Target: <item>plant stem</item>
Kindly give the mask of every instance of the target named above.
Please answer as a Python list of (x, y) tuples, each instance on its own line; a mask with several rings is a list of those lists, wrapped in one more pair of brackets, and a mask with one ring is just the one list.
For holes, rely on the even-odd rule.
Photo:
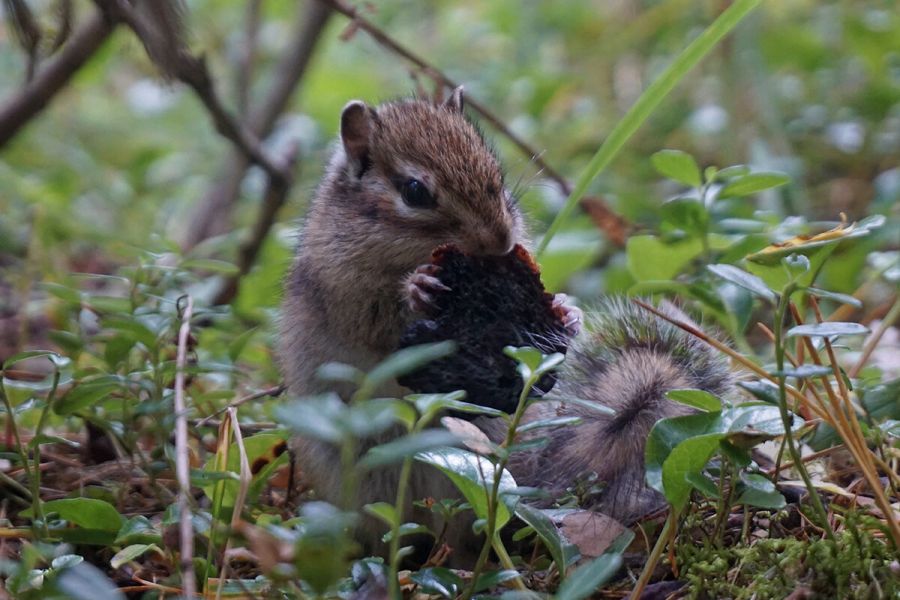
[(44, 537), (49, 536), (49, 532), (43, 511), (40, 496), (40, 483), (41, 473), (40, 469), (41, 451), (40, 437), (43, 431), (49, 411), (54, 401), (60, 377), (59, 369), (54, 364), (54, 373), (52, 386), (47, 398), (46, 403), (41, 413), (32, 443), (34, 444), (33, 453), (33, 457), (34, 465), (32, 469), (31, 485), (32, 501), (34, 519), (38, 520), (41, 524), (41, 530)]
[(392, 526), (392, 534), (389, 553), (390, 558), (389, 587), (389, 597), (394, 600), (402, 600), (399, 587), (398, 575), (401, 557), (399, 555), (400, 527), (404, 510), (408, 485), (413, 460), (410, 455), (404, 459), (400, 472), (395, 505), (395, 513), (396, 519)]
[[(495, 540), (497, 507), (499, 488), (502, 475), (510, 455), (506, 453), (495, 466), (493, 474), (493, 483), (488, 500), (488, 520), (485, 531), (486, 538), (472, 573), (472, 580), (470, 585), (459, 600), (468, 600), (474, 595), (479, 575), (483, 569), (488, 557), (491, 547), (496, 545), (502, 547), (502, 543), (499, 539)], [(503, 447), (508, 449), (514, 441), (517, 428), (524, 414), (529, 393), (536, 381), (533, 375), (525, 381), (518, 400), (517, 408), (509, 425)], [(518, 576), (515, 581), (518, 588), (526, 589)], [(504, 548), (502, 552), (498, 554), (503, 562)]]
[(642, 593), (648, 582), (670, 538), (674, 537), (677, 519), (680, 515), (680, 511), (676, 511), (674, 507), (670, 507), (670, 511), (662, 530), (640, 575), (632, 591), (630, 598), (635, 599), (640, 598)]
[(785, 357), (784, 338), (784, 320), (790, 301), (790, 297), (797, 287), (794, 283), (789, 283), (781, 294), (774, 318), (775, 354), (778, 374), (779, 400), (778, 405), (785, 433), (785, 438), (788, 449), (796, 468), (809, 492), (810, 498), (820, 524), (829, 540), (835, 541), (834, 534), (829, 522), (826, 511), (806, 469), (799, 451), (793, 438), (792, 427), (792, 420), (787, 407), (786, 376), (784, 372)]
[(649, 87), (641, 95), (610, 133), (586, 167), (582, 170), (570, 195), (543, 237), (537, 251), (537, 257), (540, 258), (555, 234), (584, 195), (592, 182), (612, 161), (626, 143), (672, 90), (718, 43), (729, 32), (760, 4), (761, 0), (736, 0), (711, 24), (685, 48)]
[(0, 371), (0, 395), (6, 410), (8, 426), (12, 432), (23, 468), (30, 481), (32, 477), (30, 464), (19, 434), (15, 421), (13, 409), (4, 388), (3, 383), (2, 371)]

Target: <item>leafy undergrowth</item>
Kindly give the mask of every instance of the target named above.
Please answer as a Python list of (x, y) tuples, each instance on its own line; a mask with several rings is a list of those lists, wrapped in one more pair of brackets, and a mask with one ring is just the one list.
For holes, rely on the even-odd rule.
[[(304, 399), (286, 398), (271, 360), (267, 319), (202, 304), (211, 280), (232, 273), (228, 264), (179, 256), (173, 249), (141, 255), (138, 266), (42, 286), (37, 292), (50, 321), (28, 324), (47, 348), (12, 355), (3, 362), (4, 451), (0, 457), (2, 584), (14, 598), (152, 598), (180, 595), (190, 585), (212, 597), (342, 597), (415, 595), (439, 598), (553, 593), (558, 598), (621, 597), (640, 589), (650, 598), (894, 597), (898, 590), (898, 423), (900, 411), (896, 362), (878, 347), (898, 316), (896, 252), (871, 253), (864, 283), (853, 297), (815, 287), (816, 279), (833, 257), (862, 251), (894, 224), (877, 215), (860, 222), (813, 226), (746, 213), (743, 199), (786, 183), (784, 176), (737, 167), (700, 170), (688, 154), (665, 150), (652, 159), (659, 171), (691, 189), (663, 206), (661, 232), (631, 237), (626, 252), (637, 294), (668, 294), (717, 325), (734, 343), (725, 346), (699, 328), (641, 302), (648, 319), (663, 319), (729, 355), (741, 375), (741, 394), (722, 399), (698, 390), (674, 390), (668, 398), (694, 408), (693, 414), (661, 420), (650, 433), (645, 459), (648, 485), (665, 497), (670, 509), (629, 528), (599, 513), (582, 510), (605, 483), (586, 473), (560, 498), (548, 499), (537, 490), (520, 488), (505, 468), (514, 454), (536, 447), (546, 433), (579, 424), (566, 418), (520, 424), (534, 384), (564, 359), (528, 348), (507, 348), (524, 385), (513, 414), (467, 403), (460, 392), (373, 398), (380, 385), (454, 350), (452, 342), (403, 349), (366, 374), (346, 365), (328, 365), (322, 375), (356, 390), (349, 405), (330, 395)], [(304, 480), (304, 455), (290, 467), (288, 441), (298, 434), (332, 445), (341, 458), (344, 498), (353, 498), (373, 471), (391, 465), (401, 473), (395, 497), (357, 509), (320, 502)], [(484, 542), (465, 571), (447, 568), (455, 553), (447, 535), (460, 514)], [(412, 470), (422, 463), (457, 489), (457, 498), (409, 498), (407, 485)], [(366, 557), (351, 533), (362, 517), (382, 524), (385, 559)], [(466, 420), (439, 418), (448, 411), (497, 417), (506, 423), (505, 440), (492, 442)], [(872, 293), (884, 294), (868, 327), (846, 318), (872, 302)], [(395, 440), (359, 454), (359, 439), (399, 430)], [(399, 509), (410, 500), (435, 517), (432, 530)], [(410, 571), (413, 551), (421, 563)]]

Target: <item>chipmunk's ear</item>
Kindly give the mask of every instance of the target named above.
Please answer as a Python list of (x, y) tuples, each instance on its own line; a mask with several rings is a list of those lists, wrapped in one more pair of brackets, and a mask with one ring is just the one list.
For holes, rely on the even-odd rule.
[(463, 94), (464, 90), (462, 84), (453, 90), (448, 98), (444, 101), (443, 106), (452, 112), (461, 113), (463, 112), (464, 104)]
[(357, 176), (361, 176), (370, 165), (369, 151), (372, 122), (375, 116), (373, 111), (363, 101), (355, 100), (348, 103), (342, 111), (340, 133), (346, 155)]

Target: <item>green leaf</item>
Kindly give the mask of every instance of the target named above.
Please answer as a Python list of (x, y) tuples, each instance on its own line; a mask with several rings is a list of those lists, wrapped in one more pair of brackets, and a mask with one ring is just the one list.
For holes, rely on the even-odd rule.
[(363, 509), (366, 513), (377, 518), (392, 528), (398, 525), (400, 520), (400, 516), (394, 505), (386, 502), (378, 502), (365, 505)]
[(234, 338), (228, 345), (228, 355), (229, 359), (232, 363), (236, 362), (249, 342), (258, 332), (258, 327), (252, 327)]
[(750, 168), (745, 165), (734, 165), (722, 169), (715, 172), (712, 176), (708, 176), (706, 180), (725, 182), (731, 179), (742, 177), (750, 173)]
[(713, 265), (708, 265), (707, 269), (719, 277), (734, 284), (746, 289), (755, 295), (773, 303), (777, 302), (777, 296), (759, 277), (732, 265), (722, 264), (715, 264)]
[(855, 308), (862, 308), (862, 302), (853, 296), (847, 294), (837, 293), (812, 287), (808, 287), (805, 291), (816, 297), (835, 301), (841, 304), (851, 305)]
[(71, 554), (64, 554), (54, 558), (51, 563), (51, 568), (58, 570), (70, 568), (82, 563), (84, 560), (83, 556)]
[[(118, 532), (122, 525), (124, 520), (113, 505), (101, 500), (81, 497), (61, 499), (44, 502), (42, 506), (44, 514), (57, 513), (60, 518), (85, 529), (91, 529)], [(34, 519), (30, 509), (19, 514)]]
[(161, 543), (161, 534), (154, 526), (148, 518), (142, 515), (138, 515), (126, 521), (119, 530), (115, 539), (114, 544), (118, 546), (129, 544), (144, 544)]
[(494, 588), (503, 583), (514, 579), (520, 576), (517, 570), (508, 569), (504, 570), (493, 571), (481, 574), (478, 578), (475, 588), (476, 593), (488, 589)]
[(449, 431), (442, 429), (431, 429), (398, 438), (370, 449), (358, 463), (358, 467), (365, 471), (371, 470), (400, 462), (404, 459), (417, 453), (448, 445), (458, 443), (459, 439)]
[(4, 370), (9, 368), (13, 365), (26, 360), (39, 357), (48, 357), (54, 364), (62, 358), (58, 353), (50, 351), (38, 350), (34, 350), (30, 351), (25, 351), (17, 353), (3, 361), (2, 366)]
[(670, 399), (695, 408), (708, 412), (718, 412), (722, 410), (722, 403), (720, 399), (708, 392), (696, 389), (677, 389), (666, 392), (666, 396)]
[(52, 295), (72, 305), (80, 305), (81, 301), (81, 294), (77, 289), (51, 282), (45, 282), (41, 284), (42, 288)]
[(689, 154), (679, 150), (666, 149), (654, 153), (651, 157), (651, 161), (655, 169), (662, 175), (689, 186), (696, 187), (700, 187), (702, 183), (700, 170), (694, 158)]
[[(727, 441), (739, 448), (748, 447), (784, 434), (779, 409), (769, 404), (749, 403), (717, 412), (701, 413), (662, 419), (651, 430), (645, 450), (646, 480), (650, 487), (661, 492), (676, 509), (682, 508), (688, 500), (694, 482), (722, 441)], [(792, 423), (792, 429), (803, 427), (803, 421), (795, 416)]]
[(685, 477), (686, 481), (708, 498), (718, 499), (720, 495), (717, 487), (709, 478), (701, 472), (688, 472)]
[(112, 392), (120, 388), (122, 384), (121, 378), (116, 375), (103, 375), (87, 381), (83, 381), (71, 389), (54, 404), (53, 411), (60, 415), (67, 416), (96, 404), (107, 398)]
[(709, 223), (709, 214), (705, 207), (695, 198), (676, 198), (664, 203), (659, 210), (664, 224), (692, 235), (702, 235), (707, 232)]
[(410, 579), (419, 585), (420, 591), (426, 594), (437, 595), (450, 599), (457, 597), (464, 586), (463, 580), (456, 573), (449, 569), (442, 567), (430, 567), (414, 572), (410, 574)]
[(411, 372), (428, 363), (448, 356), (456, 351), (456, 343), (452, 341), (444, 341), (435, 343), (418, 345), (399, 350), (377, 365), (367, 374), (360, 389), (363, 390), (362, 396), (367, 396), (367, 392), (374, 392), (382, 385), (400, 376)]
[(157, 344), (157, 334), (148, 327), (139, 319), (129, 314), (114, 314), (103, 318), (102, 323), (105, 327), (119, 332), (142, 344), (149, 349), (155, 348)]
[[(792, 377), (800, 379), (815, 377), (820, 377), (824, 375), (830, 375), (833, 371), (830, 367), (823, 365), (806, 364), (793, 368), (789, 368), (785, 369), (783, 374), (788, 377)], [(778, 376), (779, 372), (774, 372), (773, 375)]]
[(336, 444), (340, 442), (344, 434), (340, 424), (347, 407), (336, 394), (328, 394), (320, 396), (311, 397), (277, 406), (275, 410), (275, 416), (282, 423), (298, 434), (315, 439)]
[(323, 381), (352, 383), (359, 386), (365, 377), (365, 372), (351, 365), (337, 362), (330, 362), (320, 365), (316, 372), (317, 378)]
[(796, 326), (788, 330), (785, 335), (788, 337), (805, 336), (810, 337), (835, 337), (847, 335), (863, 335), (871, 332), (868, 328), (858, 323), (848, 322), (822, 322), (824, 323), (807, 324)]
[(110, 565), (112, 569), (117, 569), (129, 562), (141, 556), (149, 551), (153, 551), (158, 553), (163, 554), (160, 548), (155, 544), (133, 544), (124, 548), (115, 554), (110, 560)]
[(91, 295), (86, 298), (86, 304), (96, 311), (103, 314), (129, 314), (132, 308), (132, 304), (130, 299), (126, 297), (98, 295)]
[(758, 399), (770, 404), (777, 405), (779, 402), (779, 393), (778, 386), (772, 382), (767, 380), (757, 380), (755, 381), (746, 381), (738, 382), (737, 385), (750, 393)]
[[(593, 180), (609, 165), (626, 143), (649, 117), (660, 103), (691, 70), (739, 23), (760, 4), (760, 0), (737, 0), (721, 13), (716, 20), (689, 44), (642, 94), (622, 119), (620, 119), (586, 167), (581, 172), (570, 195), (543, 237), (537, 251), (539, 258), (559, 229), (584, 196)], [(670, 277), (649, 277), (646, 279), (666, 279)]]
[(557, 566), (557, 570), (563, 579), (568, 566), (566, 559), (567, 552), (566, 547), (572, 545), (561, 533), (551, 518), (540, 509), (531, 506), (524, 502), (519, 502), (516, 507), (515, 513), (520, 519), (533, 528), (544, 544)]
[(575, 569), (560, 586), (555, 596), (555, 600), (581, 600), (590, 596), (617, 573), (622, 565), (622, 552), (606, 552), (592, 561)]
[(662, 466), (662, 482), (664, 495), (668, 501), (675, 509), (680, 510), (686, 505), (693, 487), (687, 476), (692, 474), (697, 476), (706, 465), (719, 446), (719, 442), (724, 436), (720, 433), (710, 433), (689, 438), (676, 446), (666, 458)]
[(790, 177), (784, 173), (774, 172), (756, 172), (732, 179), (719, 191), (717, 198), (722, 199), (745, 196), (769, 189), (781, 186), (790, 182)]
[(406, 396), (406, 400), (413, 402), (423, 421), (429, 424), (440, 411), (453, 411), (471, 414), (481, 414), (498, 417), (503, 416), (504, 412), (491, 408), (461, 401), (466, 396), (465, 391), (460, 390), (448, 393), (426, 394), (415, 394)]
[(521, 426), (515, 431), (519, 434), (543, 428), (568, 426), (580, 424), (583, 420), (581, 417), (573, 416), (566, 417), (559, 417), (540, 420), (535, 421), (531, 421)]
[(562, 289), (573, 275), (591, 267), (600, 255), (604, 245), (596, 226), (587, 230), (577, 229), (564, 231), (555, 236), (540, 258), (540, 274), (542, 283), (548, 291), (554, 291)]
[[(493, 484), (493, 480), (497, 470), (496, 466), (484, 457), (469, 451), (457, 448), (441, 448), (417, 454), (415, 458), (421, 462), (432, 465), (449, 477), (471, 506), (477, 518), (485, 520), (488, 516), (487, 496)], [(496, 527), (498, 531), (510, 520), (510, 511), (505, 502), (515, 503), (515, 500), (506, 494), (515, 490), (517, 486), (511, 474), (505, 470), (500, 475), (499, 491), (502, 501), (497, 505), (496, 520)]]
[(744, 473), (740, 475), (744, 488), (737, 500), (738, 503), (766, 509), (778, 510), (786, 506), (786, 501), (783, 495), (776, 489), (774, 484), (770, 480), (763, 476), (758, 474), (750, 474)]
[(695, 238), (669, 243), (663, 242), (654, 236), (646, 235), (630, 237), (626, 244), (626, 250), (628, 269), (637, 282), (673, 279), (687, 264), (702, 253), (703, 249), (702, 243), (699, 239)]
[[(409, 535), (422, 534), (429, 535), (434, 538), (434, 533), (429, 528), (424, 525), (412, 522), (407, 522), (398, 526), (398, 536), (401, 538)], [(387, 543), (391, 541), (393, 537), (393, 531), (389, 530), (381, 538), (383, 542)]]
[(503, 349), (504, 354), (515, 360), (520, 365), (528, 368), (527, 374), (522, 375), (523, 379), (528, 379), (531, 375), (539, 366), (543, 358), (543, 354), (535, 348), (531, 347), (520, 347), (508, 346)]
[(545, 355), (535, 348), (529, 347), (520, 347), (508, 346), (503, 349), (503, 353), (517, 361), (517, 370), (523, 380), (526, 384), (535, 382), (543, 375), (557, 368), (565, 359), (564, 355), (560, 353), (556, 353)]
[(112, 581), (98, 568), (88, 563), (84, 562), (62, 572), (57, 581), (58, 588), (64, 593), (66, 598), (73, 600), (125, 600), (125, 596), (121, 593)]

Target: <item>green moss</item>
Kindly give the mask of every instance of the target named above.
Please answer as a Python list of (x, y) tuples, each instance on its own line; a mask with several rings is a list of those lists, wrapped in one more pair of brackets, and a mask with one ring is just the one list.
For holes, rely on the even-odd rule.
[(872, 533), (875, 528), (866, 517), (850, 514), (836, 540), (768, 539), (726, 548), (682, 542), (676, 546), (676, 555), (680, 569), (680, 578), (688, 583), (686, 598), (747, 600), (782, 599), (803, 587), (811, 593), (810, 598), (824, 598), (859, 599), (900, 597), (900, 575), (898, 571), (898, 555), (883, 538), (875, 537)]

